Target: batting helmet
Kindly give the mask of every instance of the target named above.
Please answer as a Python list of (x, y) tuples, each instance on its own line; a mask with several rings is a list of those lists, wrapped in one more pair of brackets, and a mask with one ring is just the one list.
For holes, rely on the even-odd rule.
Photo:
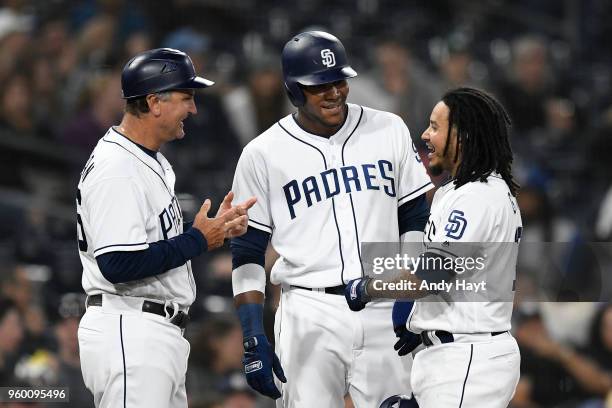
[(328, 33), (321, 31), (307, 31), (299, 34), (286, 43), (282, 52), (282, 66), (285, 85), (290, 101), (296, 106), (302, 106), (305, 102), (305, 97), (299, 85), (310, 86), (324, 84), (357, 76), (356, 72), (349, 64), (345, 49), (339, 39)]
[(184, 89), (205, 88), (211, 86), (214, 82), (196, 75), (192, 61), (186, 53), (175, 49), (167, 48), (159, 48), (142, 52), (131, 59), (124, 67), (122, 73), (122, 90), (124, 99), (136, 98), (150, 94), (175, 89)]
[(407, 396), (408, 395), (395, 395), (390, 397), (389, 397), (383, 401), (379, 408), (419, 408), (419, 406), (415, 399)]

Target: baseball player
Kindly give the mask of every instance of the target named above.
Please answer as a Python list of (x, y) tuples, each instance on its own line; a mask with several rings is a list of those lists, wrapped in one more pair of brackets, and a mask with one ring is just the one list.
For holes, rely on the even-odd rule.
[[(520, 354), (516, 341), (510, 334), (512, 305), (518, 248), (522, 229), (522, 221), (515, 197), (518, 187), (511, 175), (512, 152), (508, 140), (509, 119), (503, 107), (490, 95), (472, 88), (460, 88), (446, 93), (430, 114), (430, 127), (421, 135), (429, 150), (429, 168), (433, 175), (447, 170), (453, 178), (437, 190), (433, 200), (424, 240), (424, 251), (417, 266), (403, 270), (393, 278), (364, 277), (349, 282), (345, 295), (351, 309), (360, 310), (373, 298), (419, 298), (412, 309), (405, 330), (414, 337), (409, 352), (422, 342), (426, 348), (415, 355), (411, 378), (412, 390), (420, 408), (464, 407), (469, 408), (507, 408), (519, 379)], [(481, 268), (474, 267), (472, 277), (487, 278), (489, 298), (473, 296), (474, 288), (465, 287), (466, 273), (462, 266), (468, 257), (483, 263)], [(413, 282), (413, 290), (396, 290), (383, 284)], [(439, 283), (455, 285), (454, 290), (441, 290)]]
[(247, 210), (255, 201), (254, 197), (232, 208), (233, 193), (227, 194), (215, 218), (207, 217), (212, 202), (206, 199), (192, 223), (185, 223), (174, 190), (175, 176), (171, 166), (158, 150), (164, 143), (184, 137), (183, 120), (195, 112), (194, 90), (211, 86), (213, 82), (197, 76), (190, 58), (183, 52), (168, 48), (145, 51), (131, 59), (122, 71), (122, 87), (127, 109), (120, 124), (110, 128), (95, 148), (81, 174), (77, 192), (78, 243), (83, 270), (82, 285), (88, 296), (86, 312), (80, 323), (78, 334), (82, 372), (85, 384), (93, 394), (96, 407), (132, 407), (187, 408), (185, 377), (190, 346), (182, 336), (188, 317), (188, 310), (195, 297), (195, 285), (189, 260), (204, 252), (221, 246), (224, 240), (244, 233), (247, 227)]
[[(342, 296), (346, 282), (363, 275), (361, 241), (380, 241), (421, 240), (429, 208), (424, 194), (433, 186), (411, 142), (409, 131), (398, 115), (346, 103), (349, 88), (347, 80), (357, 75), (348, 62), (344, 47), (336, 37), (320, 30), (300, 33), (288, 42), (282, 52), (282, 67), (287, 93), (297, 112), (283, 118), (247, 145), (238, 162), (232, 189), (239, 200), (252, 196), (259, 198), (251, 210), (247, 234), (231, 241), (233, 257), (233, 286), (237, 311), (243, 328), (245, 355), (243, 360), (248, 383), (257, 391), (277, 400), (277, 407), (340, 407), (348, 391), (357, 408), (373, 407), (387, 397), (409, 388), (408, 373), (412, 357), (397, 358), (393, 350), (394, 337), (390, 319), (391, 307), (384, 302), (370, 304), (363, 315), (351, 314)], [(264, 253), (269, 240), (280, 256), (272, 268), (271, 283), (282, 285), (282, 295), (275, 319), (275, 353), (264, 334), (262, 320), (265, 285)]]

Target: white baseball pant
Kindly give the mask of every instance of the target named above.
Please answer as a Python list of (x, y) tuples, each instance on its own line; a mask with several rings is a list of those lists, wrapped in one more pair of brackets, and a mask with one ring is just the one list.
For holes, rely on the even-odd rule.
[(477, 334), (455, 335), (456, 341), (451, 343), (435, 344), (420, 351), (415, 355), (411, 378), (413, 392), (421, 408), (506, 408), (511, 400), (520, 376), (520, 353), (515, 339), (507, 332), (493, 337), (490, 333)]
[(396, 340), (392, 325), (392, 301), (370, 302), (364, 310), (358, 313), (350, 311), (343, 296), (294, 288), (282, 290), (280, 306), (276, 313), (275, 324), (276, 350), (288, 382), (284, 384), (276, 381), (283, 396), (277, 400), (277, 408), (334, 408), (343, 407), (345, 393), (350, 394), (356, 408), (369, 408), (376, 407), (389, 396), (396, 394), (410, 394), (409, 378), (412, 361), (412, 356), (399, 357), (393, 348)]
[(187, 408), (187, 399), (185, 381), (190, 344), (182, 335), (181, 329), (168, 321), (165, 317), (142, 311), (142, 299), (104, 295), (102, 306), (89, 306), (79, 325), (78, 335), (82, 373), (85, 384), (93, 394), (95, 406), (99, 408)]

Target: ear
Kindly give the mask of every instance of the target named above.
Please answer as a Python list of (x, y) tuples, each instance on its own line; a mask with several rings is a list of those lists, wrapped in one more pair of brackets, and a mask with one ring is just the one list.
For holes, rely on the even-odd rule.
[(159, 117), (161, 114), (161, 99), (155, 94), (150, 94), (146, 96), (146, 100), (151, 114), (156, 117)]

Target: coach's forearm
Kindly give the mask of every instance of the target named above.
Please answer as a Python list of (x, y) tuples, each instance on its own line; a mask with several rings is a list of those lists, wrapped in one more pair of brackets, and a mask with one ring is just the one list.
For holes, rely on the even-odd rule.
[(111, 283), (116, 284), (139, 280), (164, 273), (169, 270), (185, 264), (189, 260), (199, 255), (207, 250), (207, 242), (204, 236), (197, 229), (191, 228), (185, 232), (175, 237), (149, 244), (149, 249), (138, 251), (117, 251), (99, 255), (96, 259), (103, 276)]

